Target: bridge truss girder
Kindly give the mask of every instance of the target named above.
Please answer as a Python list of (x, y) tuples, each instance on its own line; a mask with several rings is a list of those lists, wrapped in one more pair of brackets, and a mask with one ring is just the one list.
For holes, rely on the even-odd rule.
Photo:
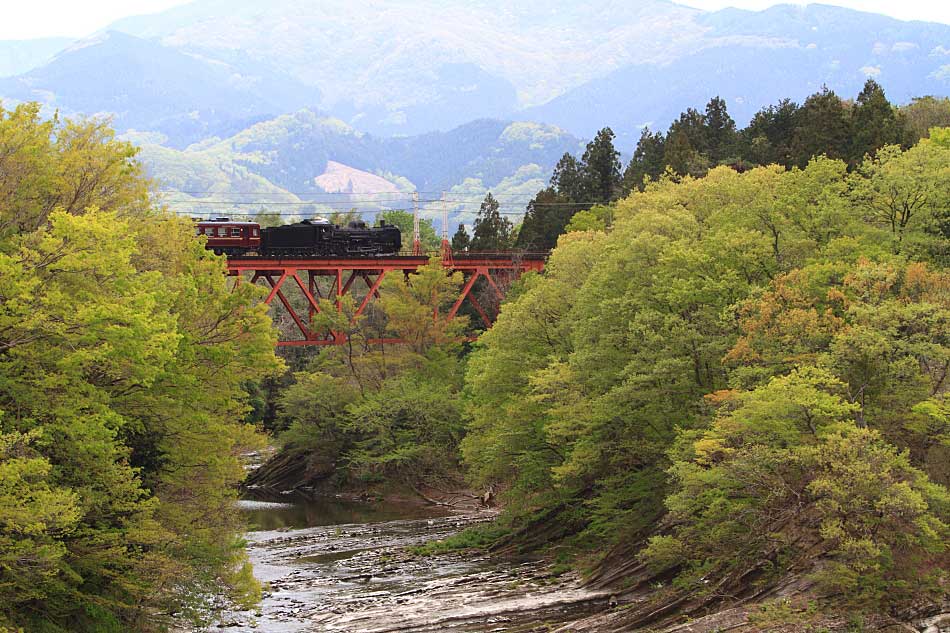
[[(271, 305), (275, 299), (284, 307), (300, 334), (300, 338), (279, 341), (277, 346), (342, 345), (349, 340), (344, 331), (317, 331), (314, 327), (315, 316), (329, 309), (343, 312), (343, 298), (353, 290), (355, 282), (362, 281), (367, 290), (351, 319), (361, 316), (373, 298), (378, 298), (380, 286), (387, 275), (401, 273), (407, 277), (430, 262), (426, 254), (368, 259), (275, 259), (255, 257), (228, 258), (229, 274), (236, 277), (239, 284), (246, 276), (253, 283), (262, 283), (270, 290), (264, 302)], [(539, 254), (478, 254), (466, 253), (440, 259), (445, 269), (464, 273), (465, 282), (445, 319), (455, 318), (466, 299), (487, 328), (497, 316), (496, 310), (481, 305), (473, 291), (481, 278), (499, 303), (503, 301), (508, 284), (526, 271), (542, 271), (544, 266), (544, 256)], [(306, 316), (301, 314), (284, 291), (294, 287), (305, 302)], [(395, 344), (403, 341), (394, 338), (368, 339), (369, 344)], [(321, 294), (319, 280), (328, 276), (331, 280), (329, 291)]]

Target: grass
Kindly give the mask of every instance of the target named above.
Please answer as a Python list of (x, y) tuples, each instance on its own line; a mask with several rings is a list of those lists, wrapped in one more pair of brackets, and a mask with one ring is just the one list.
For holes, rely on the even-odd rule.
[(458, 551), (475, 550), (484, 550), (490, 547), (500, 539), (510, 533), (510, 528), (491, 524), (472, 526), (458, 533), (441, 540), (430, 541), (422, 545), (409, 548), (410, 553), (419, 556), (429, 556)]

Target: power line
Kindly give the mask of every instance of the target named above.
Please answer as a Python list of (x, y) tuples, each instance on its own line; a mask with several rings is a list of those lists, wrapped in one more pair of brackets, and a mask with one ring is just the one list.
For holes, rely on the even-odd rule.
[[(263, 206), (292, 206), (313, 205), (334, 206), (332, 205), (352, 206), (355, 201), (281, 201), (201, 200), (181, 199), (177, 200), (163, 200), (163, 202), (180, 205), (223, 205), (246, 206), (250, 205)], [(600, 201), (580, 201), (578, 202), (541, 202), (536, 206), (543, 207), (590, 206), (604, 204)], [(472, 206), (482, 204), (477, 201), (470, 201), (454, 200), (447, 198), (446, 202), (462, 205)], [(419, 200), (420, 203), (433, 204), (442, 201), (434, 199)], [(501, 202), (500, 206), (510, 206), (520, 204), (515, 202)]]
[[(325, 206), (351, 206), (355, 203), (348, 201), (335, 201), (331, 202), (303, 200), (305, 201), (272, 201), (210, 200), (198, 200), (180, 199), (178, 200), (163, 200), (162, 202), (174, 204), (194, 204), (241, 205), (282, 206), (320, 205)], [(424, 203), (437, 202), (437, 200), (420, 200), (420, 203)]]
[[(219, 211), (191, 211), (168, 209), (169, 213), (186, 216), (203, 215), (213, 216), (213, 215), (226, 212), (237, 217), (245, 217), (252, 218), (261, 215), (267, 216), (290, 217), (299, 217), (306, 214), (295, 212), (274, 212), (264, 211), (256, 213), (231, 213), (225, 210)], [(400, 211), (411, 213), (413, 209), (397, 208), (385, 208), (387, 209), (369, 210), (358, 210), (336, 211), (335, 214), (344, 215), (357, 215), (361, 216), (368, 215), (378, 215), (390, 211)], [(519, 212), (509, 211), (499, 211), (500, 215), (520, 216), (525, 215), (523, 211)]]
[[(310, 191), (304, 192), (282, 191), (241, 191), (201, 190), (157, 189), (156, 193), (175, 193), (191, 195), (203, 195), (207, 194), (224, 195), (269, 195), (326, 196), (380, 196), (411, 197), (412, 192), (365, 191), (357, 193), (339, 192), (318, 192)], [(517, 194), (513, 193), (492, 194), (494, 198), (532, 198), (537, 194)], [(447, 196), (470, 198), (483, 198), (488, 194), (477, 194), (453, 193), (446, 191)], [(416, 191), (416, 193), (430, 195), (442, 195), (442, 191)]]

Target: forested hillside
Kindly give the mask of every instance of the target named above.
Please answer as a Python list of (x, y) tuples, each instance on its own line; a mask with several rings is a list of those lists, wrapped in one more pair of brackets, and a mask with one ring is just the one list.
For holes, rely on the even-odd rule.
[(43, 121), (36, 103), (0, 113), (0, 630), (58, 632), (152, 631), (207, 622), (213, 598), (228, 595), (239, 603), (253, 604), (261, 592), (245, 559), (234, 486), (244, 476), (237, 454), (261, 442), (254, 429), (241, 423), (248, 408), (244, 384), (277, 373), (282, 365), (272, 352), (276, 337), (259, 295), (250, 285), (229, 289), (223, 264), (194, 239), (191, 224), (151, 208), (147, 182), (133, 146), (116, 140), (112, 130), (97, 122)]
[(465, 371), (470, 422), (461, 453), (475, 483), (505, 487), (512, 545), (531, 548), (560, 542), (594, 564), (593, 581), (627, 592), (663, 587), (627, 611), (590, 625), (590, 631), (648, 623), (672, 611), (697, 615), (740, 599), (768, 600), (782, 586), (785, 616), (802, 626), (846, 626), (836, 615), (885, 619), (907, 607), (948, 598), (950, 447), (947, 410), (950, 316), (950, 134), (937, 130), (909, 150), (887, 145), (849, 172), (846, 162), (819, 156), (801, 167), (714, 168), (702, 179), (670, 173), (616, 203), (608, 231), (575, 230), (561, 237), (544, 276), (528, 278), (517, 298), (503, 307), (498, 323), (481, 337)]
[[(411, 191), (424, 191), (423, 201), (439, 198), (441, 190), (449, 193), (451, 214), (466, 222), (474, 215), (479, 200), (489, 191), (518, 199), (514, 209), (523, 210), (523, 203), (546, 181), (555, 162), (566, 152), (576, 152), (583, 146), (579, 140), (556, 127), (524, 122), (478, 120), (452, 130), (404, 138), (380, 138), (359, 132), (336, 119), (304, 110), (253, 125), (228, 138), (211, 140), (179, 151), (140, 138), (141, 157), (150, 175), (157, 181), (171, 210), (180, 213), (254, 214), (264, 209), (282, 213), (286, 218), (359, 208), (364, 211), (411, 206)], [(387, 183), (377, 182), (366, 191), (345, 186), (337, 189), (323, 177), (331, 163), (366, 172), (363, 177), (377, 176)], [(437, 204), (426, 205), (430, 219), (438, 216), (442, 207)]]
[(805, 167), (814, 156), (822, 155), (845, 161), (851, 171), (868, 155), (889, 144), (909, 148), (928, 135), (932, 127), (950, 126), (950, 99), (924, 95), (896, 108), (888, 99), (881, 85), (869, 79), (853, 101), (825, 88), (807, 97), (801, 104), (787, 98), (759, 110), (745, 128), (739, 128), (724, 100), (715, 96), (702, 109), (686, 108), (664, 133), (644, 128), (629, 161), (624, 167), (613, 130), (603, 127), (580, 156), (567, 153), (556, 164), (549, 186), (538, 192), (528, 205), (516, 244), (529, 248), (551, 248), (570, 221), (574, 227), (604, 227), (612, 212), (608, 205), (664, 175), (702, 177), (712, 168), (723, 164), (741, 172), (759, 166)]
[[(141, 132), (141, 151), (98, 119), (43, 118), (39, 103), (0, 110), (0, 598), (0, 631), (154, 631), (207, 626), (223, 603), (251, 607), (262, 595), (246, 557), (236, 502), (243, 452), (272, 440), (277, 453), (243, 483), (372, 497), (396, 492), (434, 503), (432, 489), (502, 508), (494, 522), (399, 554), (408, 557), (475, 547), (498, 556), (539, 555), (611, 596), (603, 613), (572, 623), (572, 631), (617, 631), (687, 620), (699, 631), (881, 630), (947, 609), (950, 589), (950, 99), (925, 95), (897, 107), (873, 79), (851, 100), (821, 87), (799, 103), (787, 98), (763, 108), (742, 128), (719, 96), (687, 109), (662, 133), (646, 127), (625, 165), (614, 130), (603, 126), (586, 145), (554, 126), (479, 120), (443, 133), (377, 138), (309, 110), (260, 121), (232, 135), (173, 150)], [(319, 195), (332, 189), (355, 200), (362, 185), (401, 194), (420, 188), (456, 194), (455, 220), (475, 221), (452, 238), (456, 250), (552, 250), (544, 270), (510, 282), (495, 325), (478, 333), (464, 311), (444, 320), (465, 280), (435, 261), (411, 275), (389, 274), (364, 312), (351, 291), (335, 308), (311, 315), (313, 330), (343, 333), (347, 344), (273, 352), (283, 313), (266, 308), (255, 285), (228, 283), (225, 266), (173, 211), (192, 211), (206, 204), (250, 212), (267, 224), (290, 215), (261, 204), (263, 198), (302, 214), (321, 212)], [(392, 208), (383, 217), (408, 233), (412, 214)], [(522, 223), (511, 221), (510, 208), (533, 194)], [(421, 223), (425, 247), (438, 243), (431, 221)], [(739, 624), (706, 618), (730, 608)]]

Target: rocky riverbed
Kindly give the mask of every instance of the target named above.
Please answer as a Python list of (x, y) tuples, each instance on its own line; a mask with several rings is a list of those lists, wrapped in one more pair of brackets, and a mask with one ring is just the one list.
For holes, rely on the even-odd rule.
[(227, 613), (217, 626), (222, 631), (261, 631), (269, 633), (312, 632), (355, 632), (551, 631), (558, 625), (608, 608), (609, 594), (581, 589), (575, 575), (555, 575), (547, 564), (538, 560), (500, 561), (464, 552), (421, 557), (412, 554), (407, 548), (453, 534), (467, 527), (493, 518), (487, 511), (447, 515), (444, 508), (424, 508), (417, 505), (367, 504), (323, 499), (285, 502), (249, 501), (242, 502), (257, 529), (248, 534), (249, 552), (257, 576), (266, 586), (265, 597), (257, 612)]

